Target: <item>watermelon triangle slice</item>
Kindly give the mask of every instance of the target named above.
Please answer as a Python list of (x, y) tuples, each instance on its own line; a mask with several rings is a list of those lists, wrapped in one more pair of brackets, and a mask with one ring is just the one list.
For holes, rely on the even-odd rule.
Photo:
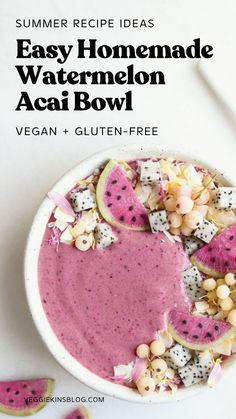
[(236, 273), (236, 223), (234, 225), (226, 229), (221, 233), (211, 240), (211, 242), (194, 253), (191, 259), (192, 263), (197, 266), (199, 270), (205, 273), (210, 276), (218, 278), (225, 276), (225, 274), (229, 272)]
[(44, 407), (45, 407), (46, 403), (43, 399), (51, 396), (54, 386), (54, 380), (50, 379), (36, 379), (34, 380), (26, 380), (14, 381), (0, 382), (0, 412), (10, 415), (15, 416), (26, 416), (33, 415)]
[(146, 208), (143, 205), (139, 200), (133, 188), (124, 171), (118, 163), (114, 160), (110, 160), (104, 169), (99, 179), (96, 192), (98, 207), (100, 212), (103, 217), (109, 224), (133, 230), (148, 230), (150, 227)]
[(188, 348), (195, 350), (203, 350), (210, 349), (219, 344), (229, 337), (235, 332), (235, 328), (228, 323), (203, 316), (196, 316), (188, 312), (184, 312), (176, 310), (171, 310), (168, 316), (168, 329), (173, 338), (179, 343)]
[(88, 411), (84, 406), (81, 406), (79, 407), (68, 415), (66, 418), (67, 419), (90, 419), (91, 417)]

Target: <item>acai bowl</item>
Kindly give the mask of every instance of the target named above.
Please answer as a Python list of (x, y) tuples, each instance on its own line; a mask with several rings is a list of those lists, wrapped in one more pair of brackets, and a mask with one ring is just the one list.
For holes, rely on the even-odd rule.
[[(232, 369), (235, 348), (234, 255), (234, 189), (220, 189), (231, 187), (232, 182), (213, 167), (186, 155), (154, 146), (114, 148), (100, 153), (82, 162), (68, 173), (54, 186), (36, 214), (28, 240), (25, 259), (25, 281), (28, 300), (35, 323), (44, 341), (57, 360), (74, 376), (89, 386), (103, 393), (131, 401), (144, 402), (157, 402), (179, 400), (215, 384), (224, 372)], [(225, 239), (230, 242), (231, 246), (224, 245)], [(219, 255), (224, 255), (223, 266)]]

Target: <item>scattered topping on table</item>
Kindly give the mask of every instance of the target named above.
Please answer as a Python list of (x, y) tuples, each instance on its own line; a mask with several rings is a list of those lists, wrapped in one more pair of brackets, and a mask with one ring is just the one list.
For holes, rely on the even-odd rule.
[(80, 406), (77, 408), (72, 412), (68, 415), (67, 415), (65, 419), (90, 419), (91, 417), (87, 409), (84, 406)]
[(10, 415), (15, 416), (25, 416), (32, 415), (36, 413), (40, 410), (45, 407), (46, 403), (44, 400), (48, 397), (51, 397), (53, 391), (54, 385), (54, 380), (50, 379), (35, 379), (31, 380), (24, 380), (14, 381), (0, 382), (0, 412)]

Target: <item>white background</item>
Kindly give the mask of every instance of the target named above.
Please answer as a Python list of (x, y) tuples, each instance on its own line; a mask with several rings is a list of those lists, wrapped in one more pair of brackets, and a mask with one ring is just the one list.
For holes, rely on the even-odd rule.
[[(198, 74), (195, 62), (190, 60), (150, 62), (135, 63), (138, 69), (161, 70), (166, 74), (166, 86), (134, 88), (134, 112), (89, 111), (84, 113), (14, 112), (22, 85), (14, 69), (16, 44), (15, 39), (29, 37), (36, 43), (74, 43), (78, 37), (97, 37), (100, 43), (118, 44), (131, 42), (135, 44), (180, 43), (188, 46), (194, 38), (201, 37), (202, 43), (212, 44), (219, 59), (221, 48), (236, 48), (235, 26), (236, 6), (235, 0), (197, 0), (148, 0), (144, 1), (136, 0), (112, 2), (108, 0), (73, 1), (51, 0), (1, 0), (1, 7), (1, 123), (1, 145), (0, 168), (1, 172), (0, 297), (0, 380), (42, 376), (51, 376), (57, 380), (55, 395), (85, 396), (98, 394), (78, 382), (59, 366), (43, 344), (33, 324), (26, 302), (23, 283), (22, 266), (25, 242), (33, 216), (44, 195), (64, 172), (92, 153), (111, 146), (140, 141), (134, 138), (106, 137), (76, 137), (72, 132), (77, 125), (88, 126), (119, 125), (159, 125), (159, 136), (152, 139), (158, 144), (170, 144), (179, 149), (186, 147), (207, 159), (214, 165), (225, 169), (236, 178), (235, 167), (236, 140), (235, 135), (235, 121), (213, 94)], [(175, 404), (146, 406), (132, 404), (106, 397), (104, 404), (91, 404), (89, 408), (94, 419), (143, 418), (184, 418), (235, 419), (234, 399), (235, 395), (235, 374), (225, 380), (216, 388), (194, 398)], [(154, 18), (156, 27), (152, 29), (104, 30), (86, 29), (82, 31), (66, 29), (22, 30), (15, 28), (15, 18), (40, 18), (105, 17), (114, 18)], [(57, 126), (60, 132), (58, 137), (32, 137), (17, 136), (15, 126), (49, 126)], [(47, 418), (63, 418), (73, 406), (68, 404), (50, 404), (36, 416), (40, 419)], [(70, 61), (68, 67), (93, 69), (98, 67), (121, 68), (127, 66), (125, 62), (102, 62), (98, 60), (93, 64), (88, 61), (82, 64)], [(129, 89), (121, 87), (99, 87), (87, 90), (96, 95), (118, 95)], [(47, 89), (38, 87), (31, 90), (33, 95), (47, 94)], [(66, 135), (60, 133), (65, 127), (71, 131)], [(62, 90), (59, 85), (53, 91), (56, 95)], [(222, 61), (222, 69), (227, 72), (227, 65)], [(151, 141), (148, 137), (140, 140), (146, 142)], [(222, 86), (224, 83), (224, 75), (222, 71)]]

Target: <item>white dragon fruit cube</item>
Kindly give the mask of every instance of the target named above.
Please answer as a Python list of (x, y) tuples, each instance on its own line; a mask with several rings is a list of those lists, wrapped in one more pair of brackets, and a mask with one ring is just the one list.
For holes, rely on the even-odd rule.
[(191, 236), (189, 237), (185, 237), (184, 240), (184, 244), (185, 252), (186, 252), (188, 256), (190, 256), (196, 251), (201, 248), (204, 244), (203, 242), (196, 237)]
[(202, 282), (202, 277), (197, 267), (193, 266), (182, 273), (183, 281), (186, 288), (187, 294), (191, 300), (196, 301), (205, 293), (201, 286)]
[(175, 369), (182, 367), (188, 363), (192, 357), (189, 349), (179, 344), (176, 344), (165, 352), (163, 356), (163, 358), (166, 362), (168, 366), (169, 367)]
[(229, 210), (234, 209), (236, 209), (236, 187), (219, 187), (216, 192), (215, 203), (216, 208)]
[(208, 351), (204, 352), (206, 353), (199, 353), (194, 361), (190, 361), (187, 365), (179, 369), (178, 368), (178, 372), (182, 381), (186, 388), (187, 387), (193, 385), (202, 381), (206, 381), (208, 378), (213, 367), (213, 362), (210, 355)]
[(98, 223), (95, 229), (94, 235), (96, 243), (96, 248), (101, 249), (105, 249), (116, 241), (117, 241), (117, 238), (114, 234), (110, 226), (104, 223)]
[(79, 212), (84, 210), (88, 210), (93, 208), (96, 207), (96, 199), (95, 194), (88, 189), (84, 189), (73, 193), (71, 199), (73, 207), (75, 212)]
[(153, 211), (148, 215), (152, 233), (156, 233), (166, 231), (169, 229), (169, 225), (167, 216), (167, 212), (164, 210), (160, 211)]
[(147, 161), (141, 162), (140, 167), (141, 170), (140, 175), (140, 179), (142, 183), (149, 184), (154, 184), (161, 181), (161, 170), (159, 162), (154, 162), (151, 160)]
[(196, 237), (207, 243), (209, 243), (215, 235), (217, 233), (218, 229), (215, 225), (215, 224), (205, 219), (203, 219), (203, 220), (199, 227), (195, 230), (194, 235)]

